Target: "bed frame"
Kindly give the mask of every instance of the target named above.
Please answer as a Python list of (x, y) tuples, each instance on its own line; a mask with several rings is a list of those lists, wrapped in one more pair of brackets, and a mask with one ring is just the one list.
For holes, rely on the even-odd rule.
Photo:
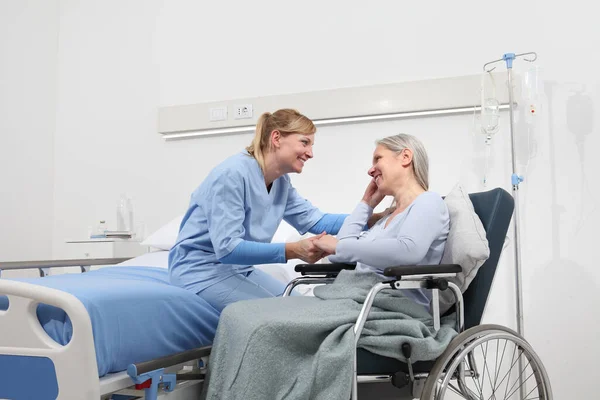
[[(4, 357), (4, 365), (11, 365), (8, 369), (0, 367), (0, 398), (30, 398), (27, 392), (36, 393), (35, 398), (39, 400), (40, 385), (44, 387), (44, 399), (74, 400), (89, 399), (117, 400), (142, 399), (188, 400), (199, 398), (204, 376), (203, 366), (210, 351), (210, 347), (196, 349), (129, 366), (128, 370), (110, 374), (99, 379), (91, 322), (85, 306), (75, 296), (62, 291), (33, 284), (0, 278), (0, 296), (7, 296), (9, 301), (8, 309), (0, 312), (0, 362)], [(73, 332), (70, 342), (63, 347), (48, 336), (37, 319), (36, 311), (39, 303), (55, 306), (65, 311), (71, 320)], [(0, 262), (0, 272), (10, 270), (39, 269), (41, 278), (47, 276), (50, 268), (63, 267), (79, 267), (84, 274), (93, 265), (113, 265), (127, 260), (127, 258), (108, 258), (103, 259), (88, 259), (12, 262)], [(32, 366), (38, 368), (45, 367), (41, 377), (39, 371), (33, 371)], [(43, 379), (44, 372), (48, 379)]]

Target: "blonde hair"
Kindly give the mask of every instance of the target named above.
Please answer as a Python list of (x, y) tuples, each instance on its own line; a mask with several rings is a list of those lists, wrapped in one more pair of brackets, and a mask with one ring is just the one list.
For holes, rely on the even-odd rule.
[(273, 113), (267, 112), (263, 113), (257, 121), (255, 135), (253, 141), (246, 149), (257, 161), (264, 173), (265, 167), (265, 155), (267, 151), (271, 149), (271, 132), (275, 130), (279, 131), (283, 137), (297, 133), (307, 135), (316, 133), (316, 128), (311, 120), (294, 109), (280, 109)]
[(418, 184), (426, 191), (429, 189), (429, 166), (428, 155), (422, 142), (414, 136), (407, 134), (399, 134), (376, 141), (376, 144), (384, 146), (393, 152), (398, 153), (407, 148), (411, 150), (413, 154), (412, 162), (414, 174)]

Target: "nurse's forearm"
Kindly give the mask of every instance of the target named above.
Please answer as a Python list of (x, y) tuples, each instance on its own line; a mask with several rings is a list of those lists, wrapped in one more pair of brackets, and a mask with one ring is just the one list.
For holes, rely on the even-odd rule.
[(319, 221), (308, 230), (309, 232), (317, 235), (325, 231), (328, 234), (334, 235), (338, 233), (345, 220), (349, 214), (325, 214)]
[(220, 261), (225, 264), (249, 265), (275, 263), (286, 263), (286, 247), (284, 243), (265, 243), (249, 241), (244, 240), (237, 245), (232, 252), (226, 256), (221, 258)]

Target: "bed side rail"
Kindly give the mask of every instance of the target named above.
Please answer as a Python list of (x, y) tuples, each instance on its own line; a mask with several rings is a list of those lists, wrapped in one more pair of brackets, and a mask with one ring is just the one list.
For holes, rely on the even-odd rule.
[(85, 272), (89, 271), (90, 266), (97, 265), (109, 265), (121, 263), (129, 259), (130, 258), (102, 258), (88, 259), (74, 259), (54, 260), (20, 261), (4, 262), (0, 261), (0, 277), (3, 270), (14, 270), (39, 269), (41, 278), (47, 275), (50, 268), (63, 267), (81, 267), (81, 272)]
[[(40, 361), (45, 361), (46, 368), (36, 371), (35, 377), (26, 372), (7, 380), (0, 387), (0, 398), (13, 398), (14, 393), (20, 393), (24, 390), (35, 391), (36, 381), (50, 379), (60, 390), (57, 394), (59, 400), (80, 398), (99, 399), (98, 373), (91, 321), (83, 304), (73, 295), (55, 289), (23, 282), (0, 279), (0, 296), (8, 296), (8, 308), (0, 314), (0, 370), (12, 372), (15, 367), (20, 365), (24, 368), (29, 364), (40, 366)], [(46, 333), (37, 318), (37, 306), (41, 303), (57, 307), (65, 311), (71, 320), (73, 331), (71, 339), (67, 345), (63, 346), (52, 340)]]

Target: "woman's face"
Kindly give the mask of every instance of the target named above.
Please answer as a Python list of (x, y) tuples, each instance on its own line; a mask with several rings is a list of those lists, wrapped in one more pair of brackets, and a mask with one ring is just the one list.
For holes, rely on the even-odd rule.
[(282, 135), (278, 138), (276, 150), (277, 158), (280, 168), (283, 173), (301, 173), (303, 169), (305, 162), (313, 156), (312, 148), (314, 143), (314, 134), (310, 134), (306, 135), (297, 133), (284, 136)]
[(398, 186), (402, 181), (404, 173), (403, 162), (403, 152), (398, 154), (381, 145), (378, 145), (373, 154), (373, 166), (369, 169), (368, 173), (374, 180), (377, 185), (380, 192), (385, 195), (393, 195), (392, 189)]

